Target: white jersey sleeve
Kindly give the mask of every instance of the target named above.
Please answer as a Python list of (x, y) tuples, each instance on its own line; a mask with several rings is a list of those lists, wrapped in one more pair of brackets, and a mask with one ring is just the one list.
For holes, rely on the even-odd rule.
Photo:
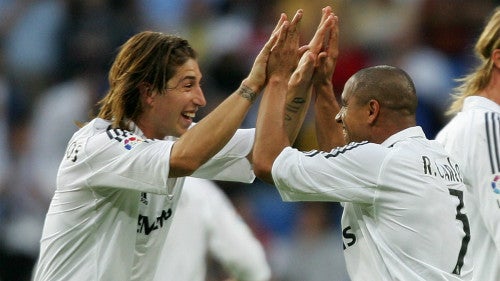
[[(108, 127), (110, 123), (95, 121), (76, 133), (70, 141), (64, 158), (61, 163), (58, 174), (63, 175), (57, 177), (57, 186), (59, 190), (89, 187), (104, 187), (136, 190), (149, 193), (166, 194), (166, 189), (169, 170), (169, 156), (173, 142), (160, 140), (149, 140), (120, 129), (114, 129), (98, 128), (102, 126)], [(152, 174), (156, 176), (147, 176)]]
[(231, 276), (237, 280), (244, 281), (263, 281), (270, 280), (271, 273), (263, 247), (253, 234), (251, 230), (236, 211), (226, 196), (220, 190), (213, 187), (207, 192), (208, 201), (211, 201), (212, 216), (209, 222), (209, 249), (211, 254), (229, 271)]
[[(303, 153), (289, 147), (284, 150), (275, 161), (271, 171), (276, 185), (283, 199), (287, 201), (326, 201), (371, 203), (376, 193), (377, 179), (379, 175), (383, 157), (386, 149), (380, 146), (365, 142), (363, 143), (353, 143), (329, 152), (312, 151)], [(348, 160), (345, 157), (345, 152), (350, 151)], [(323, 157), (314, 157), (320, 153)]]
[(255, 129), (239, 129), (225, 146), (213, 157), (192, 174), (193, 177), (205, 178), (208, 179), (230, 181), (236, 181), (250, 183), (254, 181), (255, 177), (250, 162), (246, 157), (250, 152), (252, 148), (255, 134)]

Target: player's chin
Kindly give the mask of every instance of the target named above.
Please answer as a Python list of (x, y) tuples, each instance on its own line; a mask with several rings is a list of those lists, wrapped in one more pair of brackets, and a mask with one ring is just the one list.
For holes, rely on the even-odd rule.
[(177, 129), (176, 130), (179, 136), (180, 136), (186, 132), (189, 129), (193, 122), (192, 119), (183, 118), (177, 125)]
[(181, 124), (183, 125), (178, 125), (176, 130), (177, 136), (178, 137), (179, 137), (186, 133), (188, 130), (190, 126), (186, 124)]
[(189, 128), (193, 122), (193, 118), (189, 117), (185, 115), (181, 115), (181, 117), (178, 125), (183, 128)]

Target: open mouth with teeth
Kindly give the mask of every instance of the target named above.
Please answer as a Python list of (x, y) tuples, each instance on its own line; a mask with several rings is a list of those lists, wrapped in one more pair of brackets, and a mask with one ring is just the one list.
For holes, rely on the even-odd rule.
[(187, 119), (192, 120), (196, 115), (196, 113), (192, 112), (185, 112), (181, 114), (183, 115), (182, 116), (186, 118)]

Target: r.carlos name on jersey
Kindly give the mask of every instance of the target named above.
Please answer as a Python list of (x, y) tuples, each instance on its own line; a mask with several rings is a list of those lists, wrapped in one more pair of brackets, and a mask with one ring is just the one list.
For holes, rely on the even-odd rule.
[(446, 159), (432, 159), (429, 157), (424, 155), (422, 156), (423, 170), (424, 174), (442, 178), (449, 181), (458, 182), (463, 182), (463, 178), (460, 171), (458, 164), (452, 162), (448, 156)]

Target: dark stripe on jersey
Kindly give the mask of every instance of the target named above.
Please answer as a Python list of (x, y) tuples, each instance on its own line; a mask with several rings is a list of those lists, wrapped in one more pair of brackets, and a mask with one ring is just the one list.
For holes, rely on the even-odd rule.
[(114, 131), (117, 136), (114, 138), (120, 142), (125, 138), (122, 137), (126, 137), (128, 134), (127, 132), (122, 130), (118, 128), (114, 129)]
[(313, 157), (319, 154), (324, 155), (324, 157), (328, 159), (328, 158), (335, 157), (348, 151), (360, 146), (368, 143), (368, 141), (364, 141), (359, 143), (355, 142), (349, 143), (349, 144), (342, 147), (337, 148), (328, 153), (316, 150), (311, 151), (307, 152), (305, 156), (309, 157)]
[(113, 129), (110, 124), (108, 127), (106, 132), (107, 134), (110, 139), (114, 139), (120, 142), (125, 138), (133, 134), (128, 131), (125, 131), (121, 129), (117, 128)]
[(112, 131), (113, 133), (112, 128), (110, 124), (106, 130), (106, 133), (110, 139), (113, 139), (115, 137), (112, 133)]
[(492, 112), (486, 112), (485, 115), (485, 120), (486, 134), (488, 146), (490, 162), (491, 170), (492, 173), (500, 172), (500, 155), (499, 151), (500, 129), (500, 115), (496, 113)]
[(324, 157), (327, 158), (335, 157), (348, 151), (366, 144), (368, 143), (368, 141), (364, 141), (359, 143), (355, 142), (349, 143), (349, 144), (342, 147), (336, 149), (331, 152)]
[(321, 153), (322, 151), (317, 150), (313, 150), (311, 151), (305, 152), (305, 156), (310, 157), (312, 157), (316, 156), (316, 155)]

